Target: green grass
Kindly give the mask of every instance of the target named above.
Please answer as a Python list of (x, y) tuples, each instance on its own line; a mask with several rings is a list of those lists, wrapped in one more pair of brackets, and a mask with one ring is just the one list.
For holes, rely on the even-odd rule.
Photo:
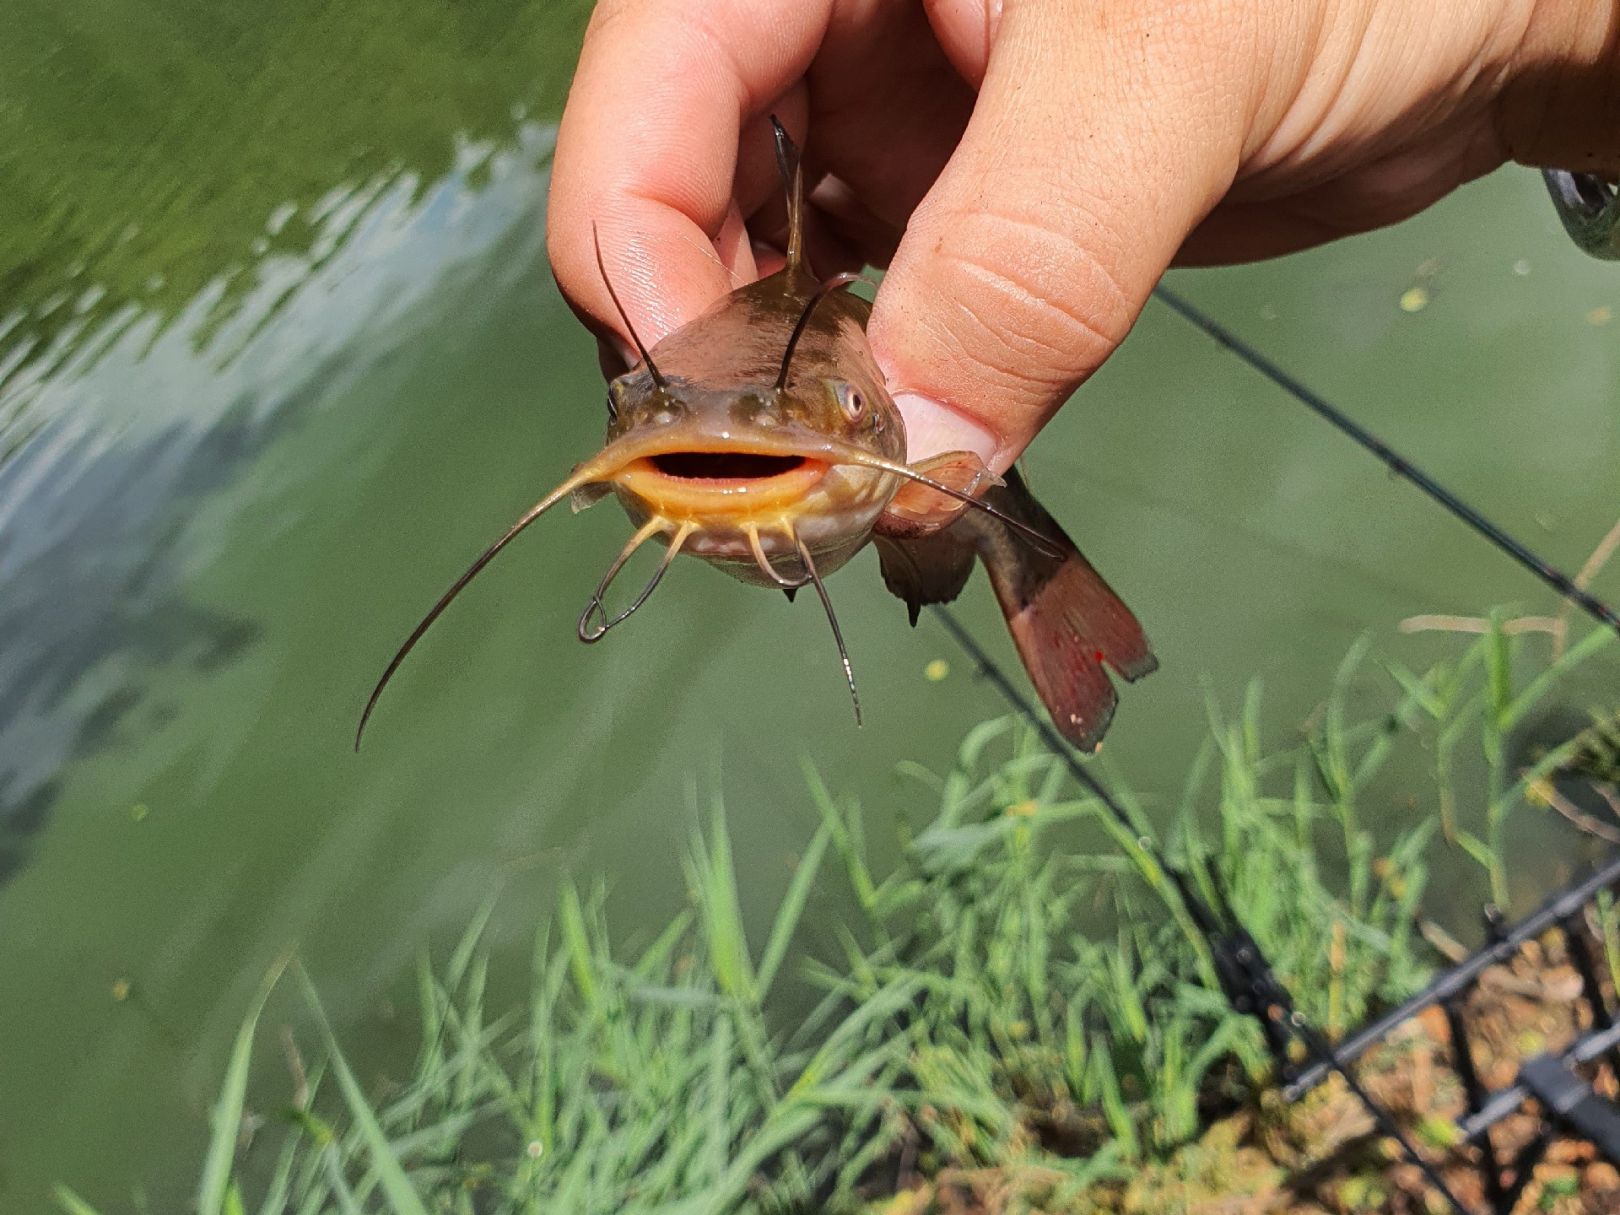
[[(564, 887), (554, 917), (537, 937), (527, 1006), (496, 1013), (486, 1005), (485, 910), (447, 961), (419, 968), (421, 1045), (409, 1077), (379, 1100), (360, 1087), (307, 979), (298, 971), (323, 1061), (289, 1099), (247, 1091), (262, 997), (246, 1017), (223, 1084), (197, 1202), (204, 1215), (289, 1212), (690, 1213), (860, 1210), (884, 1197), (901, 1165), (918, 1177), (999, 1169), (1008, 1208), (1093, 1209), (1085, 1195), (1122, 1194), (1148, 1174), (1218, 1176), (1224, 1148), (1193, 1143), (1213, 1115), (1250, 1105), (1270, 1065), (1255, 1025), (1227, 1009), (1204, 946), (1145, 839), (1147, 816), (1122, 779), (1110, 778), (1135, 821), (1128, 830), (1081, 790), (1020, 722), (1001, 718), (971, 732), (950, 772), (932, 777), (938, 805), (891, 868), (874, 869), (862, 805), (806, 773), (819, 824), (769, 925), (745, 926), (725, 819), (718, 807), (687, 849), (688, 907), (647, 947), (628, 954), (614, 944), (600, 883)], [(1506, 892), (1503, 829), (1531, 782), (1604, 744), (1600, 725), (1543, 752), (1524, 773), (1513, 768), (1515, 732), (1574, 666), (1591, 659), (1608, 638), (1594, 632), (1550, 665), (1494, 620), (1492, 629), (1422, 675), (1353, 648), (1309, 729), (1280, 746), (1266, 744), (1258, 685), (1233, 716), (1210, 706), (1211, 731), (1164, 835), (1168, 854), (1208, 890), (1217, 878), (1312, 1021), (1334, 1035), (1420, 986), (1433, 961), (1416, 928), (1429, 857), (1450, 840), (1482, 867), (1482, 885)], [(791, 968), (820, 993), (809, 1013), (784, 1026), (773, 994)], [(1414, 771), (1422, 781), (1415, 827), (1375, 831), (1393, 788), (1411, 789)], [(844, 910), (803, 943), (805, 910), (814, 892), (839, 894)], [(250, 1110), (285, 1114), (238, 1151)], [(72, 1215), (92, 1210), (65, 1188), (58, 1204)], [(1371, 690), (1384, 704), (1357, 717)]]

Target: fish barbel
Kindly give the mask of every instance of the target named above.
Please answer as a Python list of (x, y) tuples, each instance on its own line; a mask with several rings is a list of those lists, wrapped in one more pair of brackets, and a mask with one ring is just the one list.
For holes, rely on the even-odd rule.
[[(694, 555), (748, 583), (794, 592), (812, 585), (826, 610), (853, 698), (855, 682), (824, 579), (870, 542), (877, 546), (885, 586), (906, 603), (914, 625), (923, 605), (953, 601), (981, 560), (1031, 680), (1058, 728), (1077, 748), (1095, 750), (1118, 701), (1107, 668), (1132, 681), (1156, 669), (1157, 662), (1136, 618), (1029, 492), (1015, 471), (999, 479), (972, 453), (952, 452), (907, 465), (905, 428), (866, 341), (870, 302), (845, 290), (856, 275), (817, 280), (807, 269), (803, 249), (803, 189), (798, 150), (773, 118), (788, 205), (789, 233), (782, 270), (732, 292), (648, 350), (633, 331), (597, 253), (604, 280), (641, 360), (609, 384), (607, 442), (521, 517), (444, 594), (398, 650), (371, 694), (356, 731), (356, 746), (381, 693), (411, 649), (460, 591), (515, 537), (565, 497), (579, 510), (612, 493), (637, 528), (595, 589), (577, 625), (580, 639), (593, 643), (643, 605), (677, 554)], [(625, 609), (610, 616), (604, 603), (608, 588), (638, 547), (655, 538), (666, 550), (650, 581)]]

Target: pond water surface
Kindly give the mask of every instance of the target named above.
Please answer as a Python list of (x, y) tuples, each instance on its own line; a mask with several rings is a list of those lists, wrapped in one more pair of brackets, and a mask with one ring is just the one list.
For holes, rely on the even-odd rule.
[[(814, 825), (801, 758), (887, 818), (927, 804), (927, 791), (895, 774), (900, 758), (943, 768), (969, 725), (1001, 709), (929, 620), (912, 632), (866, 556), (833, 582), (867, 712), (857, 731), (815, 602), (752, 593), (692, 562), (677, 566), (652, 608), (596, 649), (573, 641), (574, 616), (627, 526), (611, 509), (546, 520), (465, 596), (391, 688), (359, 757), (349, 749), (358, 707), (401, 636), (471, 555), (600, 440), (602, 389), (592, 345), (552, 288), (543, 249), (547, 154), (583, 18), (579, 5), (283, 2), (266, 8), (100, 0), (19, 0), (0, 52), (0, 871), (0, 1209), (38, 1211), (59, 1179), (108, 1209), (177, 1210), (189, 1194), (224, 1058), (253, 989), (279, 952), (294, 946), (373, 1075), (409, 1041), (409, 972), (418, 949), (451, 940), (492, 890), (502, 990), (516, 990), (531, 933), (565, 871), (609, 882), (615, 921), (629, 934), (661, 924), (681, 892), (678, 856), (695, 802), (725, 796), (752, 910), (767, 908)], [(1203, 736), (1205, 688), (1230, 705), (1259, 674), (1280, 728), (1310, 712), (1348, 643), (1368, 628), (1416, 665), (1436, 644), (1394, 637), (1403, 616), (1548, 601), (1536, 584), (1287, 398), (1155, 304), (1121, 353), (1039, 441), (1029, 479), (1146, 622), (1163, 669), (1126, 695), (1108, 746), (1111, 763), (1162, 805)], [(1261, 267), (1177, 275), (1177, 286), (1560, 563), (1577, 566), (1620, 509), (1620, 272), (1582, 259), (1563, 237), (1534, 174), (1506, 170), (1400, 228)], [(993, 601), (977, 584), (961, 610), (977, 633), (1008, 653)]]

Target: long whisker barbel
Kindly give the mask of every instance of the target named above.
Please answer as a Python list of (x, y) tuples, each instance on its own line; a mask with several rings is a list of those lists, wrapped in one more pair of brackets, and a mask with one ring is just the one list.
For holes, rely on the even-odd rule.
[(1543, 582), (1594, 618), (1620, 634), (1620, 613), (1578, 585), (1573, 579), (1463, 501), (1333, 405), (1176, 292), (1160, 285), (1152, 293), (1172, 310), (1385, 463), (1395, 475), (1408, 481)]
[(610, 297), (639, 355), (655, 384), (661, 390), (667, 389), (667, 382), (654, 364), (647, 348), (638, 335), (611, 282), (604, 263), (597, 226), (593, 220), (592, 225), (593, 243), (597, 265)]
[[(590, 644), (600, 640), (606, 633), (626, 620), (645, 604), (656, 589), (687, 538), (695, 528), (694, 524), (687, 522), (681, 525), (670, 542), (659, 564), (640, 593), (626, 608), (611, 618), (606, 618), (605, 608), (597, 597), (593, 597), (581, 617), (578, 626), (578, 635), (581, 641)], [(592, 630), (588, 624), (593, 611), (599, 611), (604, 618), (600, 628)], [(610, 574), (617, 574), (617, 568), (610, 568)], [(621, 557), (628, 560), (628, 553), (622, 553)], [(615, 566), (623, 565), (623, 561), (616, 561)], [(599, 591), (605, 591), (605, 587), (599, 587)]]
[(993, 517), (1026, 539), (1040, 551), (1049, 556), (1062, 557), (1064, 551), (1043, 533), (969, 493), (943, 483), (902, 464), (855, 449), (847, 449), (840, 445), (837, 449), (825, 453), (817, 452), (817, 458), (834, 465), (845, 464), (876, 469), (912, 480)]
[(751, 522), (743, 523), (743, 529), (747, 535), (752, 555), (758, 568), (778, 587), (787, 591), (795, 591), (803, 587), (811, 579), (809, 574), (797, 579), (790, 579), (781, 575), (770, 562), (763, 549), (757, 526)]
[[(581, 641), (589, 644), (599, 640), (611, 628), (622, 622), (622, 617), (609, 621), (603, 599), (618, 574), (636, 551), (653, 535), (668, 525), (662, 518), (654, 517), (641, 527), (624, 546), (600, 579), (577, 625), (577, 633)], [(599, 615), (603, 622), (600, 630), (592, 630), (590, 622), (593, 615)]]
[(582, 466), (521, 516), (463, 572), (420, 621), (396, 652), (372, 690), (360, 717), (354, 739), (354, 749), (358, 752), (366, 726), (383, 692), (403, 662), (428, 630), (459, 595), (488, 565), (509, 544), (566, 496), (592, 479), (588, 466)]
[(814, 310), (821, 301), (834, 292), (862, 280), (863, 276), (852, 272), (845, 272), (833, 276), (822, 283), (803, 308), (786, 345), (775, 386), (777, 392), (784, 391), (787, 384), (792, 357)]
[(821, 601), (838, 649), (852, 700), (857, 727), (863, 724), (859, 698), (852, 667), (838, 621), (829, 596), (813, 562), (810, 551), (801, 538), (794, 532), (793, 539), (808, 579), (813, 585)]

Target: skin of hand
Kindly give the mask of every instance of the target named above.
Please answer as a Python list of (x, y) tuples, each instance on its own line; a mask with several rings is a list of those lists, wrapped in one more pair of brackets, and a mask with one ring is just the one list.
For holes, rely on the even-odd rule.
[(951, 449), (975, 450), (1000, 472), (1125, 336), (1160, 276), (1171, 264), (1219, 264), (1275, 255), (1401, 220), (1508, 160), (1613, 174), (1620, 170), (1620, 0), (603, 0), (593, 15), (558, 136), (549, 205), (548, 256), (564, 297), (605, 343), (604, 368), (631, 350), (594, 258), (594, 224), (606, 267), (639, 334), (650, 346), (730, 290), (780, 265), (783, 207), (766, 118), (776, 113), (806, 151), (810, 261), (818, 274), (885, 265), (868, 334), (906, 420), (913, 459)]

